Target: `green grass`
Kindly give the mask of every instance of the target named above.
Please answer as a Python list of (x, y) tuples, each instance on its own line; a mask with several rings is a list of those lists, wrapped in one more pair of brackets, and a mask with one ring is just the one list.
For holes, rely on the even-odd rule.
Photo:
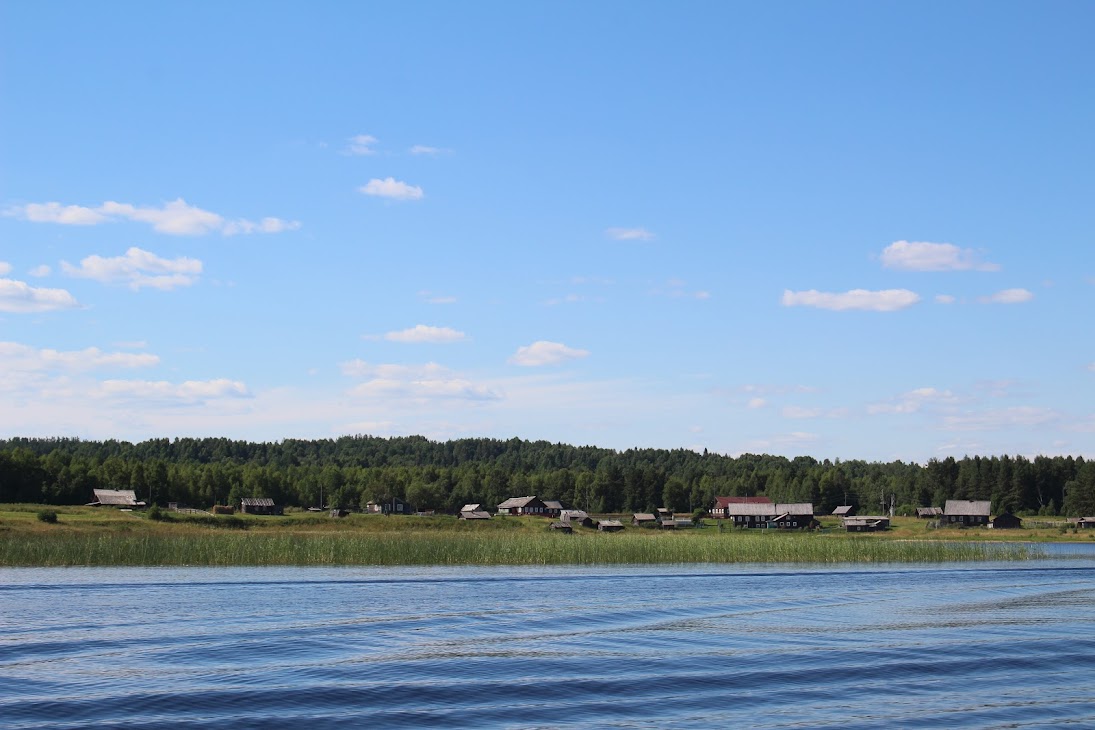
[(205, 530), (198, 532), (137, 532), (107, 531), (12, 533), (0, 532), (0, 566), (164, 566), (337, 565), (577, 565), (679, 563), (835, 563), (934, 562), (1040, 558), (1040, 551), (1019, 545), (1003, 544), (886, 541), (873, 539), (837, 539), (811, 534), (675, 533), (603, 534), (584, 532), (572, 535), (527, 532), (477, 531), (371, 533), (356, 531), (316, 533)]

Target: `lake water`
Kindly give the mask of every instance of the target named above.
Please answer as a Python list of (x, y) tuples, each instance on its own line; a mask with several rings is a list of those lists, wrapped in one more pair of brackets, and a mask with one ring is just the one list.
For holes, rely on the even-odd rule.
[(415, 727), (813, 728), (1022, 728), (1095, 727), (1095, 552), (1024, 563), (854, 567), (666, 566), (514, 568), (0, 569), (0, 726), (5, 728), (168, 727), (306, 728)]

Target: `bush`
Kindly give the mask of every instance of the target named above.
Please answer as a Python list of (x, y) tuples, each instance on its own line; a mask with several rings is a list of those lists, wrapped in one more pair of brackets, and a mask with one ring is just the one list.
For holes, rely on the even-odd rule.
[(56, 512), (52, 510), (42, 510), (37, 513), (37, 519), (42, 522), (50, 524), (55, 524), (58, 520), (58, 516)]
[(171, 514), (162, 509), (157, 505), (152, 505), (148, 510), (147, 515), (148, 519), (156, 521), (175, 521)]

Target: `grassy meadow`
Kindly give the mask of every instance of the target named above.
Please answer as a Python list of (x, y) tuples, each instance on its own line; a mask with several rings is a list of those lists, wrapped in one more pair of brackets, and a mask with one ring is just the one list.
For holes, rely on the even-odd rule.
[[(343, 565), (574, 565), (668, 563), (862, 563), (967, 561), (1038, 558), (1040, 551), (1016, 543), (1065, 538), (1089, 540), (1090, 535), (1061, 534), (1059, 529), (1001, 531), (983, 530), (927, 530), (923, 522), (899, 519), (891, 532), (851, 535), (839, 529), (839, 521), (823, 520), (824, 530), (812, 532), (719, 530), (711, 524), (703, 529), (664, 532), (633, 527), (611, 535), (580, 527), (571, 535), (549, 532), (545, 518), (495, 517), (489, 521), (463, 522), (451, 516), (420, 517), (357, 515), (335, 520), (322, 513), (295, 512), (279, 517), (237, 515), (216, 517), (167, 513), (165, 520), (153, 520), (144, 512), (125, 512), (106, 508), (0, 505), (0, 566), (148, 566)], [(43, 522), (37, 515), (46, 510), (57, 513), (56, 523)]]

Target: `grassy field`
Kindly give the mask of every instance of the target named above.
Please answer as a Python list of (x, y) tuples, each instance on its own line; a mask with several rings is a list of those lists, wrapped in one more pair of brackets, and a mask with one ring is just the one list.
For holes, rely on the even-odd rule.
[[(1087, 534), (1060, 533), (1059, 529), (1001, 531), (983, 530), (927, 530), (923, 522), (899, 519), (890, 533), (848, 535), (829, 519), (828, 529), (809, 533), (769, 531), (720, 531), (714, 527), (668, 533), (631, 527), (623, 533), (605, 534), (581, 528), (571, 535), (551, 533), (545, 519), (508, 517), (468, 523), (450, 516), (418, 517), (354, 515), (338, 520), (316, 513), (293, 513), (282, 517), (238, 516), (207, 517), (169, 514), (166, 520), (151, 520), (146, 513), (79, 507), (43, 507), (39, 505), (0, 505), (0, 566), (307, 565), (511, 565), (661, 563), (849, 563), (962, 561), (1037, 558), (1041, 552), (1014, 543), (1092, 538)], [(56, 512), (57, 523), (42, 522), (37, 514), (45, 509)]]

